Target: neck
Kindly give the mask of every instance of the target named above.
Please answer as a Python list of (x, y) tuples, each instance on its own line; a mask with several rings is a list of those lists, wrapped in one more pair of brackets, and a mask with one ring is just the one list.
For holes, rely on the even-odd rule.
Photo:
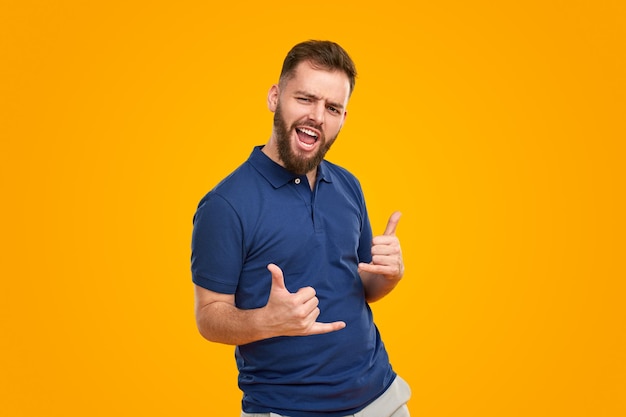
[(310, 187), (312, 191), (315, 187), (317, 174), (317, 169), (314, 169), (306, 174), (308, 182), (310, 186)]

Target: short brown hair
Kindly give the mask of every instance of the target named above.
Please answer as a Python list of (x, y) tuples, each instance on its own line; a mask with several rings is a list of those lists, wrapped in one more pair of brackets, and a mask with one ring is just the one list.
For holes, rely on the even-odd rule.
[(341, 46), (334, 42), (329, 41), (309, 40), (295, 45), (288, 53), (283, 62), (280, 77), (280, 81), (290, 78), (294, 73), (295, 69), (301, 62), (308, 61), (315, 67), (327, 70), (338, 70), (344, 72), (348, 77), (350, 85), (350, 95), (354, 89), (357, 73), (354, 63), (348, 54)]

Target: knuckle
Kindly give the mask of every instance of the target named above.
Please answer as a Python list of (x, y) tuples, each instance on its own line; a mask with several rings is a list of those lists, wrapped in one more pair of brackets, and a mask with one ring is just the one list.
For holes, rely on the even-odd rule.
[(308, 315), (306, 311), (302, 308), (298, 309), (297, 308), (295, 315), (296, 319), (300, 322), (304, 322), (306, 319)]

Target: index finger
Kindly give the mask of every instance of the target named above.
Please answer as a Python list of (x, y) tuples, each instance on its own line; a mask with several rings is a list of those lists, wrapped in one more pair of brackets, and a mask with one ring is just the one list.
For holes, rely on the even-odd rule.
[(394, 235), (401, 216), (403, 214), (399, 211), (395, 211), (390, 217), (387, 224), (385, 231), (384, 230), (384, 235), (390, 236)]

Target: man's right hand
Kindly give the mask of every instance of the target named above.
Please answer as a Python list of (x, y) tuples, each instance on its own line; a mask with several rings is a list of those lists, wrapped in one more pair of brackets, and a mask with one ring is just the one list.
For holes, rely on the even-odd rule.
[(305, 287), (300, 289), (295, 293), (290, 293), (286, 287), (282, 270), (276, 264), (269, 264), (267, 267), (271, 274), (272, 280), (270, 294), (268, 302), (264, 309), (266, 319), (264, 324), (272, 328), (271, 333), (287, 336), (303, 336), (327, 333), (343, 329), (347, 325), (342, 320), (330, 323), (322, 323), (316, 321), (320, 313), (318, 306), (319, 301), (315, 291), (312, 287)]

